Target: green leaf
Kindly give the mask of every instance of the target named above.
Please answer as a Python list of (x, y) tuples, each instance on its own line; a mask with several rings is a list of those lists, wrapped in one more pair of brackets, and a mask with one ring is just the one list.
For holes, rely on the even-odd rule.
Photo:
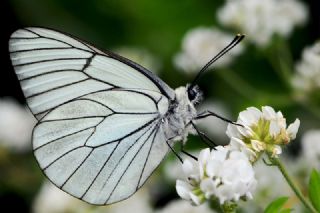
[[(278, 198), (270, 203), (266, 208), (264, 212), (265, 213), (278, 213), (283, 211), (285, 212), (287, 211), (281, 210), (285, 203), (287, 202), (288, 198), (289, 197), (281, 197), (279, 198)], [(290, 213), (290, 208), (289, 211)]]
[(320, 211), (320, 177), (319, 173), (315, 170), (314, 169), (311, 173), (309, 184), (309, 196), (312, 203), (316, 210)]
[(279, 212), (280, 213), (289, 213), (293, 210), (291, 209), (284, 209)]

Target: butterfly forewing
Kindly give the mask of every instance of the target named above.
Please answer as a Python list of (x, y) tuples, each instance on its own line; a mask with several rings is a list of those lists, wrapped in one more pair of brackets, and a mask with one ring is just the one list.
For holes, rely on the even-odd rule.
[(40, 28), (27, 28), (16, 31), (11, 37), (9, 46), (12, 62), (30, 108), (39, 121), (33, 132), (33, 143), (34, 153), (39, 165), (46, 175), (55, 185), (72, 195), (93, 204), (104, 205), (122, 200), (133, 194), (146, 180), (168, 152), (165, 136), (161, 126), (161, 117), (168, 109), (169, 102), (174, 96), (174, 91), (153, 74), (136, 64), (115, 54), (103, 52), (77, 39), (53, 30)]
[(54, 108), (73, 99), (96, 91), (115, 88), (144, 89), (161, 93), (169, 99), (173, 98), (174, 91), (162, 81), (143, 67), (139, 66), (134, 63), (115, 54), (98, 52), (93, 48), (85, 43), (56, 31), (40, 28), (27, 28), (19, 30), (12, 34), (9, 45), (11, 59), (18, 77), (20, 81), (29, 106), (35, 116), (40, 119), (49, 111)]

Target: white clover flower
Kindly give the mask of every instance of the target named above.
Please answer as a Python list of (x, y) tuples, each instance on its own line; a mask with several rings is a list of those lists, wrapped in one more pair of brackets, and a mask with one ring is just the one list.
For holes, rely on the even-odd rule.
[(301, 141), (302, 143), (302, 159), (303, 157), (305, 163), (310, 167), (312, 167), (319, 170), (320, 168), (320, 131), (319, 129), (315, 130), (310, 130), (303, 134)]
[(283, 116), (281, 112), (276, 112), (273, 108), (268, 106), (264, 106), (261, 111), (254, 107), (250, 107), (240, 113), (237, 122), (238, 123), (244, 126), (243, 127), (230, 124), (228, 126), (226, 133), (231, 139), (230, 144), (232, 148), (236, 150), (240, 150), (248, 154), (251, 161), (255, 161), (263, 151), (267, 151), (269, 153), (274, 157), (277, 157), (282, 151), (281, 146), (288, 144), (291, 140), (295, 139), (300, 123), (299, 119), (297, 119), (291, 124), (287, 127), (286, 120)]
[(241, 198), (252, 199), (252, 194), (256, 186), (256, 180), (254, 176), (254, 172), (249, 160), (245, 154), (236, 150), (231, 150), (229, 146), (224, 147), (219, 146), (214, 150), (210, 151), (209, 149), (205, 149), (200, 152), (198, 162), (185, 160), (183, 164), (183, 168), (184, 172), (187, 177), (187, 181), (177, 180), (176, 187), (177, 192), (181, 198), (191, 201), (192, 204), (199, 205), (206, 200), (213, 199), (218, 199), (221, 205), (227, 201), (237, 201)]
[(213, 213), (217, 212), (209, 208), (209, 206), (204, 204), (205, 205), (198, 206), (196, 207), (191, 205), (187, 202), (182, 200), (174, 200), (176, 201), (172, 201), (160, 210), (156, 211), (156, 213)]
[(274, 34), (277, 34), (285, 37), (289, 36), (295, 26), (304, 24), (306, 21), (308, 16), (308, 12), (305, 5), (296, 0), (228, 0), (224, 6), (218, 11), (218, 19), (225, 26), (234, 28), (246, 34), (248, 39), (260, 46), (264, 46), (268, 44)]
[(320, 87), (320, 42), (316, 42), (315, 44), (311, 46), (304, 49), (303, 52), (301, 61), (297, 63), (296, 67), (296, 73), (293, 78), (293, 86), (298, 90), (303, 93), (305, 92), (309, 92), (315, 89), (319, 89)]
[(18, 152), (30, 150), (31, 146), (31, 138), (32, 130), (35, 124), (36, 124), (36, 120), (33, 116), (29, 110), (21, 106), (15, 101), (11, 99), (7, 98), (8, 99), (0, 99), (0, 145), (4, 146), (14, 151), (18, 151)]
[[(182, 47), (182, 51), (175, 56), (174, 61), (175, 66), (179, 69), (185, 72), (196, 72), (200, 70), (206, 63), (231, 42), (234, 37), (227, 33), (214, 28), (203, 27), (199, 27), (187, 32), (183, 40)], [(243, 48), (242, 44), (238, 44), (237, 47), (233, 48), (229, 53), (225, 55), (216, 62), (214, 63), (214, 67), (224, 66), (228, 64), (232, 61), (234, 57), (238, 55), (242, 52)]]
[(115, 48), (114, 52), (133, 61), (134, 62), (139, 64), (146, 68), (152, 72), (158, 74), (161, 68), (161, 62), (151, 53), (146, 49), (142, 48), (134, 47), (120, 47), (116, 49)]

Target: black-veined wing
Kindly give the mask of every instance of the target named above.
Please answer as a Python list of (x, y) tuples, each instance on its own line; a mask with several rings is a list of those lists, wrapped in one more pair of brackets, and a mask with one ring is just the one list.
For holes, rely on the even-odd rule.
[(10, 47), (11, 59), (30, 108), (39, 121), (33, 132), (33, 146), (35, 156), (40, 166), (46, 175), (55, 185), (72, 195), (93, 204), (107, 204), (123, 200), (131, 195), (140, 188), (168, 151), (163, 130), (160, 124), (160, 118), (168, 109), (169, 100), (174, 98), (173, 90), (153, 74), (136, 64), (112, 53), (105, 53), (77, 39), (52, 30), (40, 28), (26, 28), (15, 32), (10, 39)]
[(129, 60), (110, 52), (103, 52), (77, 39), (53, 30), (41, 28), (26, 28), (18, 30), (12, 34), (9, 44), (10, 54), (12, 62), (26, 98), (28, 105), (35, 116), (40, 119), (50, 110), (80, 96), (96, 91), (114, 88), (145, 89), (158, 92), (170, 99), (174, 98), (174, 91), (160, 79), (149, 71), (137, 64)]
[(160, 126), (159, 111), (164, 110), (167, 106), (162, 95), (156, 92), (140, 93), (136, 91), (116, 89), (97, 92), (77, 98), (50, 111), (39, 123), (34, 129), (33, 140), (34, 154), (47, 177), (58, 187), (74, 196), (93, 204), (109, 204), (127, 198), (140, 188), (169, 150), (165, 140), (163, 131)]

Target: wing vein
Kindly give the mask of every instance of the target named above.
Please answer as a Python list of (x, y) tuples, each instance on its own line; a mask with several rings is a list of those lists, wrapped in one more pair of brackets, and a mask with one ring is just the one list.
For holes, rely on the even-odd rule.
[(104, 145), (118, 141), (120, 141), (127, 137), (128, 137), (145, 128), (147, 126), (152, 124), (150, 123), (153, 123), (156, 119), (157, 121), (158, 117), (156, 117), (145, 124), (141, 126), (135, 130), (127, 134), (120, 138), (116, 139), (115, 140), (104, 143), (94, 147), (99, 147)]
[(93, 180), (87, 188), (83, 194), (80, 198), (81, 199), (85, 196), (92, 186), (93, 184), (96, 180), (104, 168), (105, 166), (108, 162), (111, 157), (119, 145), (121, 143), (117, 143), (117, 144), (112, 151), (102, 166), (98, 172), (95, 176)]
[[(113, 150), (110, 154), (108, 158), (100, 169), (99, 171), (89, 186), (81, 197), (81, 199), (83, 198), (90, 189), (100, 174), (104, 168), (115, 151), (120, 144), (121, 144), (121, 140), (117, 140), (119, 141)], [(149, 129), (148, 129), (139, 137), (134, 141), (138, 141), (142, 136), (146, 134), (146, 132), (153, 126), (150, 126)], [(113, 170), (110, 175), (108, 177), (105, 183), (103, 184), (105, 185), (109, 179), (109, 178), (113, 172)], [(106, 144), (112, 143), (110, 142)], [(143, 128), (139, 129), (142, 130)], [(146, 126), (143, 127), (145, 128)], [(104, 145), (106, 145), (105, 143)]]
[[(125, 170), (122, 174), (118, 180), (116, 184), (113, 188), (110, 194), (105, 202), (105, 204), (107, 203), (110, 198), (120, 182), (120, 181), (135, 158), (140, 151), (142, 147), (146, 144), (146, 140), (147, 142), (153, 133), (154, 134), (157, 127), (157, 124), (148, 136), (141, 145), (138, 150), (135, 154), (132, 159), (129, 163)], [(109, 179), (111, 175), (112, 175), (114, 171), (118, 166), (126, 154), (135, 144), (136, 143), (133, 143), (124, 154), (120, 159), (116, 166), (111, 173), (108, 178)], [(103, 187), (102, 188), (105, 186), (108, 180), (107, 180)], [(144, 134), (150, 129), (152, 128), (150, 127)]]
[[(11, 54), (18, 53), (28, 52), (32, 51), (45, 50), (64, 50), (77, 49), (83, 51), (85, 50), (83, 50), (78, 48), (72, 47), (52, 47), (54, 48), (44, 47), (46, 48), (42, 48), (26, 49), (22, 50), (10, 51)], [(88, 50), (87, 52), (89, 52)]]
[(52, 165), (63, 157), (70, 153), (71, 152), (76, 150), (80, 148), (83, 148), (83, 146), (80, 146), (73, 148), (70, 150), (64, 153), (58, 157), (46, 166), (47, 167), (42, 168), (43, 170), (44, 171)]
[(80, 119), (93, 118), (104, 118), (104, 119), (109, 116), (113, 114), (110, 114), (106, 116), (84, 116), (80, 117), (68, 118), (57, 119), (45, 120), (41, 122), (44, 123), (49, 122), (64, 121), (76, 120)]
[(41, 148), (54, 142), (58, 140), (62, 139), (66, 137), (71, 136), (78, 133), (85, 131), (89, 129), (94, 128), (94, 126), (91, 126), (84, 129), (80, 130), (79, 130), (75, 132), (71, 133), (68, 134), (55, 139), (47, 142), (44, 144), (38, 147), (33, 150), (34, 152)]
[(115, 111), (106, 105), (102, 103), (95, 100), (94, 100), (87, 98), (77, 98), (77, 100), (85, 100), (93, 102), (100, 105), (113, 112), (114, 114), (115, 112)]
[(70, 179), (79, 169), (84, 163), (92, 153), (94, 151), (93, 147), (91, 150), (85, 158), (77, 167), (70, 175), (61, 186), (60, 188), (59, 186), (60, 189), (64, 187), (64, 186)]
[(45, 38), (51, 40), (57, 41), (68, 45), (74, 48), (82, 50), (89, 52), (95, 52), (95, 51), (84, 43), (80, 41), (79, 40), (74, 38), (74, 37), (70, 35), (66, 35), (68, 36), (82, 44), (87, 47), (91, 50), (93, 51), (88, 51), (88, 50), (77, 47), (75, 47), (75, 46), (61, 40), (50, 37), (40, 35), (29, 29), (27, 29), (27, 30), (32, 32), (39, 36), (40, 37)]
[(57, 61), (73, 60), (80, 60), (87, 59), (87, 57), (82, 58), (80, 57), (76, 58), (76, 57), (72, 58), (64, 58), (50, 59), (37, 61), (31, 62), (21, 64), (17, 64), (13, 66), (16, 67), (17, 67), (29, 65), (40, 63), (46, 62)]
[[(144, 165), (141, 173), (140, 174), (139, 181), (138, 179), (136, 190), (139, 188), (140, 183), (142, 176), (144, 172), (145, 167), (150, 155), (151, 150), (153, 146), (155, 138), (158, 133), (158, 131), (156, 132), (151, 145), (147, 155), (147, 157), (144, 163)], [(160, 126), (159, 122), (157, 125), (159, 131), (159, 124)]]
[(67, 84), (61, 86), (55, 87), (51, 89), (41, 92), (25, 97), (27, 98), (32, 98), (40, 95), (43, 94), (59, 89), (64, 87), (72, 85), (83, 82), (91, 79), (89, 78), (88, 78), (78, 81)]
[(33, 113), (35, 116), (39, 115), (43, 113), (45, 113), (49, 111), (50, 112), (56, 108), (57, 108), (63, 105), (71, 102), (77, 99), (79, 99), (87, 95), (96, 94), (94, 93), (109, 91), (116, 89), (114, 88), (110, 88), (108, 89), (104, 89), (91, 92), (86, 93), (68, 101), (62, 103), (55, 106), (54, 108), (45, 110), (35, 114)]
[[(119, 88), (119, 87), (109, 82), (96, 78), (92, 76), (86, 72), (84, 71), (88, 68), (89, 68), (92, 61), (96, 55), (101, 55), (97, 53), (95, 53), (90, 57), (88, 58), (86, 63), (83, 67), (81, 71), (90, 78), (91, 78), (99, 82), (101, 82), (109, 85), (115, 88)], [(105, 57), (108, 57), (104, 55), (102, 55)]]
[(73, 69), (62, 69), (60, 70), (53, 70), (49, 72), (41, 73), (40, 74), (29, 77), (23, 78), (18, 80), (22, 81), (20, 82), (27, 80), (28, 80), (41, 76), (54, 73), (64, 72), (69, 71), (74, 72), (78, 72), (83, 73), (79, 70)]

